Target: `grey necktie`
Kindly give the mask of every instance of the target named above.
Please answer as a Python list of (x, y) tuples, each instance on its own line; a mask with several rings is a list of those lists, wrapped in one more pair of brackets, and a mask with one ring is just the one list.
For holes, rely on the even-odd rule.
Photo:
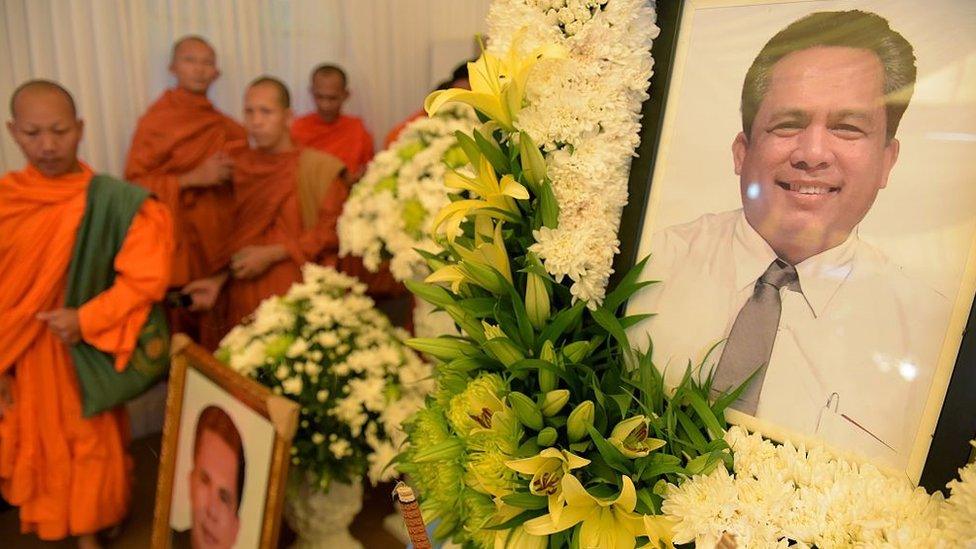
[(765, 367), (769, 360), (777, 332), (781, 313), (781, 299), (779, 291), (783, 286), (800, 292), (796, 268), (777, 258), (756, 282), (752, 296), (747, 300), (736, 317), (715, 372), (713, 388), (719, 391), (729, 391), (739, 386), (758, 368), (763, 367), (763, 371), (759, 372), (732, 407), (746, 413), (755, 414), (766, 371)]

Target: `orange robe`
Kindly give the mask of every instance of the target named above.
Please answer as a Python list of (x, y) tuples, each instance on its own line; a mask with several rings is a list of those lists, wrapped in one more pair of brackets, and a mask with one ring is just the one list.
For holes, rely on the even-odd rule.
[[(123, 407), (88, 418), (82, 417), (80, 389), (69, 350), (35, 314), (63, 307), (68, 271), (77, 231), (85, 210), (87, 188), (93, 172), (83, 164), (81, 172), (50, 179), (31, 167), (4, 175), (0, 183), (0, 373), (13, 375), (13, 402), (0, 419), (0, 488), (5, 499), (20, 508), (21, 532), (36, 532), (40, 538), (49, 540), (92, 533), (120, 522), (129, 510), (132, 462), (126, 448), (129, 434), (128, 418)], [(113, 286), (78, 309), (82, 338), (98, 349), (115, 355), (117, 366), (125, 367), (152, 302), (162, 299), (170, 272), (172, 222), (166, 208), (157, 201), (147, 200), (136, 215), (114, 264), (117, 275)]]
[[(307, 262), (316, 262), (335, 266), (337, 257), (338, 243), (336, 224), (349, 191), (349, 185), (340, 177), (334, 177), (323, 193), (314, 222), (307, 226), (303, 221), (299, 196), (299, 164), (302, 153), (328, 157), (316, 151), (296, 149), (288, 152), (274, 154), (250, 149), (235, 157), (234, 183), (235, 199), (233, 235), (228, 256), (247, 246), (284, 245), (288, 252), (287, 258), (274, 264), (264, 273), (252, 279), (230, 279), (227, 286), (225, 331), (230, 329), (254, 310), (261, 301), (271, 296), (284, 294), (293, 283), (301, 280), (300, 266)], [(335, 162), (334, 158), (322, 160)]]
[(153, 192), (173, 213), (176, 230), (176, 250), (174, 254), (171, 287), (180, 287), (194, 280), (215, 274), (228, 260), (220, 255), (225, 249), (231, 221), (233, 199), (230, 185), (181, 190), (177, 180), (178, 176), (190, 171), (219, 151), (233, 152), (246, 147), (246, 134), (239, 124), (214, 108), (206, 97), (188, 92), (178, 87), (167, 91), (152, 105), (139, 121), (128, 156), (125, 177)]
[(326, 123), (317, 113), (313, 112), (294, 121), (291, 130), (292, 139), (298, 144), (325, 152), (337, 157), (345, 163), (349, 174), (358, 177), (363, 169), (373, 157), (374, 149), (372, 136), (366, 129), (361, 119), (352, 116), (342, 115), (333, 123)]
[(410, 123), (420, 118), (424, 118), (428, 116), (426, 111), (424, 109), (420, 109), (409, 116), (390, 131), (385, 138), (384, 149), (387, 149), (402, 133)]

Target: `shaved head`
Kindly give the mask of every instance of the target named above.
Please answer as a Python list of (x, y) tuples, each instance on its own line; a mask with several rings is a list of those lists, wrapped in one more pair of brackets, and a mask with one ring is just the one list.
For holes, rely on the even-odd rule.
[(16, 119), (17, 115), (17, 107), (19, 100), (26, 96), (49, 95), (56, 97), (63, 101), (68, 109), (72, 118), (77, 117), (77, 110), (73, 97), (64, 87), (57, 83), (52, 81), (40, 79), (34, 79), (26, 82), (17, 87), (11, 97), (10, 102), (10, 113), (12, 118)]
[(186, 35), (177, 40), (173, 45), (171, 52), (171, 62), (176, 59), (180, 49), (185, 45), (193, 43), (194, 44), (201, 45), (209, 49), (212, 55), (216, 58), (216, 52), (212, 45), (204, 38), (198, 35)]
[(268, 86), (274, 89), (277, 95), (277, 100), (282, 108), (290, 108), (290, 93), (286, 85), (279, 79), (269, 76), (261, 76), (250, 83), (247, 89), (249, 89), (259, 86)]
[(311, 80), (313, 84), (317, 77), (328, 77), (332, 76), (337, 77), (341, 80), (342, 89), (347, 87), (347, 77), (345, 71), (337, 65), (331, 64), (321, 64), (314, 69), (311, 75)]
[(83, 122), (78, 119), (74, 101), (70, 93), (59, 84), (45, 80), (31, 80), (19, 86), (11, 97), (10, 109), (12, 118), (7, 124), (8, 130), (30, 164), (44, 176), (53, 178), (78, 170), (77, 150), (83, 133)]
[(194, 94), (205, 95), (214, 81), (219, 77), (220, 72), (217, 68), (215, 51), (211, 44), (200, 36), (190, 35), (182, 38), (174, 43), (169, 71), (176, 77), (177, 87)]

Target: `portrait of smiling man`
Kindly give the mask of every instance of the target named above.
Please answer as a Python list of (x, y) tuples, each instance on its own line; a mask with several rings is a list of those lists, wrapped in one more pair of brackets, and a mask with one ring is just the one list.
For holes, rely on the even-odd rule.
[(174, 548), (189, 547), (196, 549), (221, 549), (234, 547), (241, 527), (240, 510), (246, 470), (246, 463), (241, 435), (230, 416), (218, 406), (210, 405), (203, 409), (197, 420), (193, 446), (193, 463), (189, 476), (189, 487), (191, 526), (188, 530), (174, 533), (173, 544)]
[(732, 141), (732, 167), (739, 180), (742, 207), (658, 230), (652, 236), (646, 280), (659, 280), (633, 298), (627, 312), (656, 314), (630, 330), (635, 341), (652, 336), (654, 361), (671, 385), (678, 382), (689, 364), (705, 364), (698, 374), (714, 376), (714, 389), (725, 392), (756, 376), (732, 408), (793, 431), (819, 437), (830, 444), (900, 468), (907, 464), (940, 351), (950, 307), (947, 298), (908, 275), (879, 250), (858, 237), (858, 226), (886, 187), (901, 152), (896, 130), (913, 94), (917, 70), (913, 46), (878, 14), (854, 11), (812, 13), (793, 22), (772, 37), (754, 59), (745, 76), (741, 94), (741, 130)]

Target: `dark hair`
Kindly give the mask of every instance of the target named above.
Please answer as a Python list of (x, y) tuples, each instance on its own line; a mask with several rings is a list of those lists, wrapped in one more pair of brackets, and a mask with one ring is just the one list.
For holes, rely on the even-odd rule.
[(886, 110), (886, 136), (888, 140), (892, 139), (913, 94), (917, 73), (913, 48), (902, 35), (891, 29), (887, 20), (877, 14), (856, 10), (836, 12), (819, 12), (808, 15), (792, 23), (780, 31), (767, 42), (755, 59), (747, 72), (742, 89), (741, 106), (743, 130), (747, 137), (751, 136), (752, 124), (769, 85), (769, 77), (774, 65), (785, 56), (798, 51), (818, 47), (848, 47), (868, 50), (874, 53), (882, 64), (884, 75), (883, 91)]
[(326, 64), (321, 64), (315, 67), (312, 72), (309, 80), (313, 82), (316, 76), (338, 75), (342, 81), (343, 88), (347, 88), (347, 76), (344, 70), (340, 67), (338, 65), (325, 63)]
[(205, 430), (214, 433), (232, 449), (238, 455), (237, 488), (237, 503), (236, 510), (239, 511), (243, 490), (245, 476), (246, 462), (242, 440), (239, 432), (229, 415), (222, 409), (214, 404), (203, 409), (197, 420), (194, 442), (193, 454), (195, 458), (199, 449), (202, 435)]
[(11, 117), (16, 117), (15, 110), (16, 101), (20, 94), (24, 92), (37, 91), (47, 91), (61, 94), (69, 104), (73, 117), (77, 117), (77, 111), (75, 102), (70, 92), (57, 82), (41, 79), (33, 79), (22, 84), (16, 88), (11, 97), (9, 106)]
[(471, 60), (463, 62), (457, 66), (454, 70), (452, 74), (451, 81), (454, 81), (462, 79), (468, 79), (469, 77), (468, 63), (477, 60), (472, 58)]
[(267, 84), (275, 87), (278, 93), (278, 100), (282, 107), (287, 109), (291, 107), (290, 93), (286, 85), (280, 80), (274, 77), (265, 75), (255, 79), (248, 85), (248, 89), (255, 87), (255, 86)]
[(198, 42), (209, 48), (214, 54), (216, 57), (216, 50), (205, 38), (199, 35), (185, 35), (174, 42), (171, 52), (171, 62), (175, 60), (178, 49), (184, 44), (188, 42)]

